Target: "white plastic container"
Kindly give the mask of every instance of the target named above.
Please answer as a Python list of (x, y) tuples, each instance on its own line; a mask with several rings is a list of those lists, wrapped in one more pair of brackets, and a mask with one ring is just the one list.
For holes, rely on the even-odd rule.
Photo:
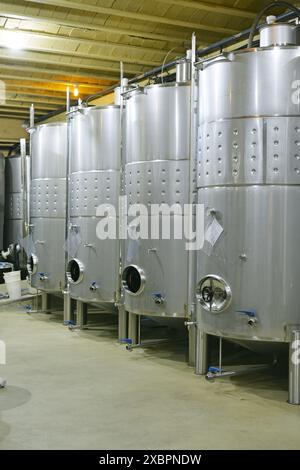
[(4, 273), (5, 284), (6, 286), (9, 297), (12, 300), (16, 300), (21, 298), (21, 271), (15, 271), (8, 273)]

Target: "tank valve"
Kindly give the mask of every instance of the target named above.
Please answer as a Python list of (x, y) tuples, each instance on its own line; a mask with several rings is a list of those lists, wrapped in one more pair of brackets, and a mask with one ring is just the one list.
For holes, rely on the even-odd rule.
[(90, 289), (89, 287), (90, 291), (96, 291), (99, 287), (96, 282), (93, 282), (90, 287)]
[(248, 320), (248, 324), (250, 327), (254, 327), (256, 326), (258, 322), (257, 318), (253, 317), (249, 317)]
[(274, 15), (270, 15), (268, 16), (267, 16), (266, 20), (268, 25), (270, 25), (276, 23), (277, 19), (278, 18)]
[(258, 322), (257, 313), (256, 311), (250, 311), (244, 310), (246, 311), (238, 311), (239, 314), (243, 315), (247, 318), (247, 322), (248, 326), (253, 328), (254, 327), (256, 326)]
[(187, 327), (197, 326), (197, 322), (195, 321), (187, 321), (183, 324)]
[(45, 273), (39, 273), (39, 277), (40, 281), (47, 281), (49, 278), (47, 274)]
[(154, 293), (153, 295), (153, 299), (156, 305), (161, 305), (163, 304), (165, 300), (161, 293)]
[(78, 225), (70, 223), (69, 226), (69, 230), (72, 231), (77, 232), (79, 227), (78, 226)]

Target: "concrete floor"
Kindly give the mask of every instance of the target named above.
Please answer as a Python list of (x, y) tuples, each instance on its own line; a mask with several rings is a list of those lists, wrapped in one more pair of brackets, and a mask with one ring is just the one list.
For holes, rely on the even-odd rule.
[(0, 307), (0, 339), (5, 341), (7, 346), (7, 366), (0, 366), (0, 374), (8, 379), (8, 387), (0, 391), (0, 449), (300, 449), (300, 407), (289, 406), (286, 402), (287, 396), (286, 374), (254, 374), (211, 384), (193, 374), (193, 370), (186, 366), (186, 348), (180, 342), (127, 353), (116, 341), (116, 326), (108, 316), (99, 330), (83, 332), (71, 332), (61, 324), (61, 317), (45, 315), (27, 315), (23, 304), (15, 303)]

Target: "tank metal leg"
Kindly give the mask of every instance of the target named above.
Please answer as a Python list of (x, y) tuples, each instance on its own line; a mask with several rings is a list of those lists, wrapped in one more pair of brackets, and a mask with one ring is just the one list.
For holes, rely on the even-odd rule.
[(291, 333), (291, 337), (289, 353), (289, 396), (288, 403), (295, 405), (300, 405), (300, 330), (293, 330)]
[(129, 312), (128, 317), (128, 337), (131, 341), (131, 345), (136, 345), (140, 344), (140, 316)]
[(188, 331), (189, 351), (189, 355), (188, 360), (189, 366), (194, 367), (195, 367), (196, 361), (196, 333), (197, 329), (196, 325), (193, 324), (188, 327)]
[(120, 343), (124, 342), (128, 337), (128, 313), (125, 308), (124, 306), (119, 306), (118, 313), (118, 339)]
[(77, 328), (82, 329), (83, 329), (86, 324), (87, 324), (87, 315), (88, 311), (87, 307), (88, 307), (86, 303), (79, 301), (77, 301), (76, 304), (77, 315), (76, 320), (76, 324)]
[(32, 311), (37, 312), (39, 311), (40, 299), (40, 297), (38, 291), (37, 292), (34, 298), (33, 297), (32, 306)]
[(47, 293), (46, 292), (42, 292), (41, 297), (42, 302), (41, 307), (41, 311), (43, 312), (47, 312), (48, 310), (49, 297)]
[(202, 331), (197, 327), (196, 328), (196, 346), (195, 371), (196, 375), (204, 375), (207, 373), (208, 369), (208, 335)]
[(74, 320), (74, 314), (72, 306), (72, 300), (69, 292), (68, 291), (64, 291), (63, 293), (64, 303), (64, 319), (63, 317), (64, 323), (65, 325), (71, 324)]

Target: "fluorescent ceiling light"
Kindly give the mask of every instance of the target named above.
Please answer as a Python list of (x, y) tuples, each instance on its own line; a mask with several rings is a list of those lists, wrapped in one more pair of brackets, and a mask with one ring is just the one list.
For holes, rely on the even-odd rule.
[(1, 41), (5, 47), (15, 50), (21, 50), (24, 46), (24, 35), (22, 35), (22, 33), (15, 31), (9, 30), (5, 30), (1, 36)]

